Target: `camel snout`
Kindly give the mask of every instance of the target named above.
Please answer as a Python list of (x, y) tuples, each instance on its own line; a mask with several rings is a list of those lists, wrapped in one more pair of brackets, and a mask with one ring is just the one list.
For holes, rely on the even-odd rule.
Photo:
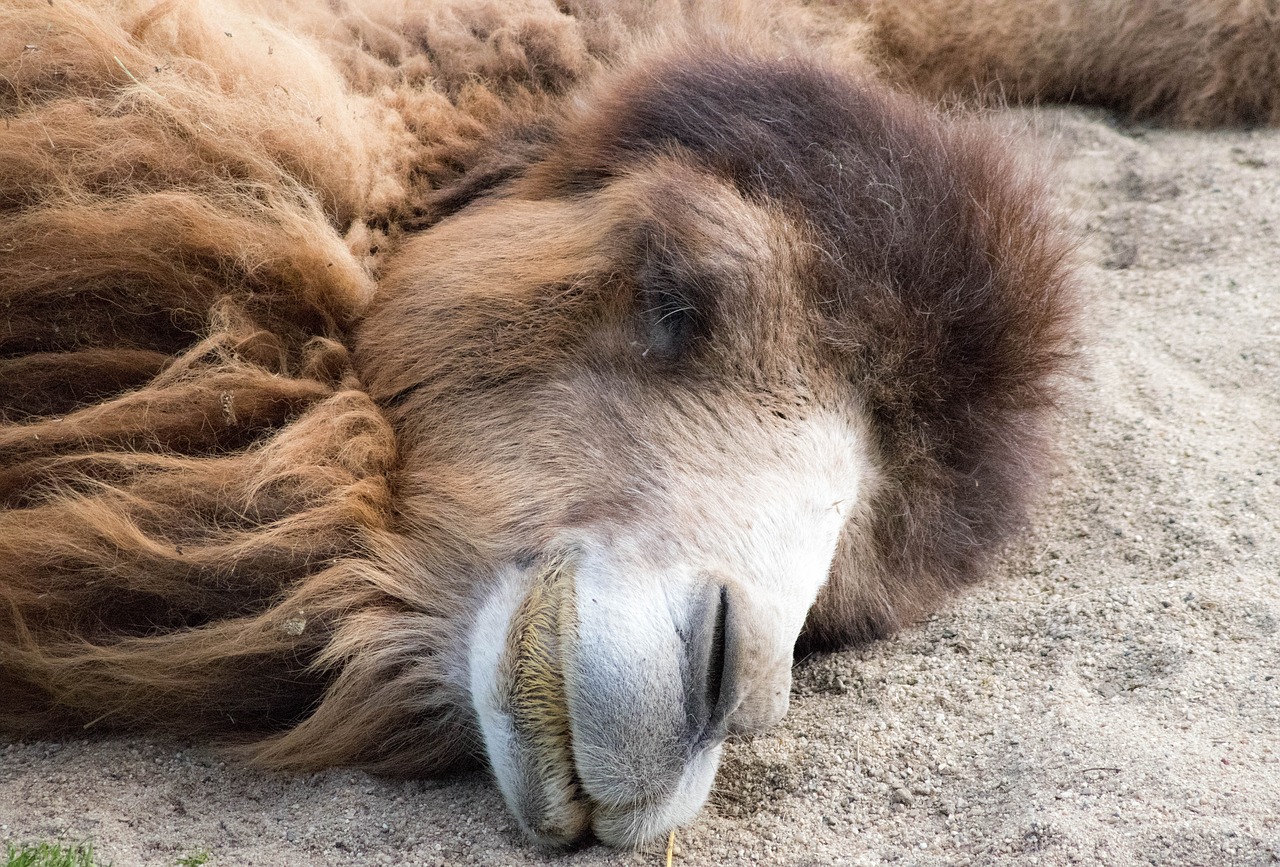
[(740, 691), (727, 663), (736, 641), (727, 635), (733, 604), (729, 589), (716, 583), (676, 596), (671, 608), (651, 594), (601, 593), (599, 565), (569, 552), (522, 568), (513, 566), (477, 621), (471, 660), (471, 686), (490, 764), (509, 806), (528, 835), (554, 848), (575, 843), (590, 833), (609, 844), (632, 847), (693, 819), (707, 798), (718, 766), (720, 751)]

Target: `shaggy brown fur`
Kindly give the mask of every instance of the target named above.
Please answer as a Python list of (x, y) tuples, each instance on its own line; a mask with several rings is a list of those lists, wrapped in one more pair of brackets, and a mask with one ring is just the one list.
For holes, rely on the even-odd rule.
[[(1069, 336), (1062, 243), (1039, 189), (980, 124), (946, 123), (911, 99), (841, 73), (718, 36), (671, 37), (675, 30), (718, 33), (697, 13), (664, 8), (646, 25), (638, 5), (534, 2), (226, 4), (7, 0), (0, 8), (0, 566), (0, 727), (8, 731), (137, 725), (249, 734), (257, 760), (290, 769), (348, 763), (405, 774), (438, 770), (469, 752), (467, 700), (441, 676), (486, 553), (461, 512), (404, 518), (399, 471), (407, 449), (432, 435), (433, 403), (482, 392), (494, 403), (581, 332), (584, 298), (551, 290), (533, 301), (492, 296), (421, 325), (421, 345), (405, 348), (428, 374), (370, 396), (348, 353), (354, 331), (405, 234), (519, 184), (522, 196), (569, 200), (651, 157), (664, 154), (785, 211), (828, 253), (805, 272), (806, 299), (830, 364), (870, 413), (885, 474), (866, 532), (850, 534), (803, 641), (823, 647), (888, 632), (980, 573), (984, 560), (1017, 523), (1041, 453), (1044, 417)], [(1074, 74), (1055, 51), (973, 61), (906, 11), (946, 5), (923, 2), (842, 13), (771, 19), (755, 44), (824, 43), (829, 66), (859, 67), (833, 57), (873, 33), (891, 76), (932, 89), (1000, 78), (1016, 95), (1057, 96), (1073, 92), (1191, 122), (1276, 118), (1274, 41), (1259, 47), (1273, 19), (1241, 19), (1212, 55), (1244, 74), (1202, 74), (1179, 64), (1133, 62), (1134, 47), (1162, 40), (1167, 21), (1144, 2), (1137, 36), (1109, 43), (1107, 73)], [(972, 45), (1010, 45), (988, 23)], [(567, 99), (600, 78), (584, 109)], [(969, 33), (949, 11), (947, 33)], [(1040, 78), (1050, 67), (1078, 80)], [(1084, 37), (1072, 25), (1057, 46)]]

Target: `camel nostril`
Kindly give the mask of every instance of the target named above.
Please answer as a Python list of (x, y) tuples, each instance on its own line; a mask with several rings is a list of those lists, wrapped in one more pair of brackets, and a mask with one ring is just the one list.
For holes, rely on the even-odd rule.
[(719, 592), (719, 597), (711, 639), (711, 643), (707, 668), (707, 695), (706, 699), (710, 714), (707, 727), (709, 733), (720, 728), (726, 715), (726, 706), (728, 698), (725, 681), (728, 638), (726, 627), (728, 615), (729, 600), (727, 587), (721, 585)]
[(721, 740), (726, 733), (726, 722), (734, 697), (731, 668), (727, 663), (730, 654), (729, 615), (730, 602), (728, 588), (723, 585), (713, 585), (705, 598), (692, 638), (687, 644), (688, 659), (687, 706), (691, 746), (697, 749)]

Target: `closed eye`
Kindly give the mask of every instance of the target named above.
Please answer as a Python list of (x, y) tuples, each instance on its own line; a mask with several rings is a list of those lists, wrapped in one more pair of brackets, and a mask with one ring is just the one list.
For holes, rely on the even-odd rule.
[(668, 243), (654, 243), (650, 241), (637, 276), (639, 309), (645, 339), (643, 343), (645, 357), (670, 362), (679, 359), (698, 338), (705, 336), (708, 324), (705, 310), (698, 300), (708, 294), (700, 282), (698, 273), (686, 257)]
[(645, 317), (648, 343), (644, 353), (648, 357), (651, 353), (664, 360), (674, 360), (682, 354), (699, 329), (699, 311), (688, 299), (673, 291), (658, 291), (648, 293)]

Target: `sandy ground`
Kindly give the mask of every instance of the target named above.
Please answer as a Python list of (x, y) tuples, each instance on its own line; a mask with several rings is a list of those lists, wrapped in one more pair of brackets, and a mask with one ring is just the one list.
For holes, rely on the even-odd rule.
[[(1280, 131), (1187, 133), (1117, 125), (1103, 112), (1053, 108), (1014, 116), (1036, 142), (1056, 152), (1064, 199), (1084, 236), (1082, 279), (1090, 296), (1090, 365), (1066, 423), (1062, 465), (1026, 538), (1011, 550), (990, 582), (898, 639), (798, 664), (791, 713), (775, 734), (729, 747), (712, 805), (679, 838), (678, 864), (1111, 864), (1264, 865), (1280, 863), (1280, 230)], [(174, 864), (180, 855), (204, 846), (216, 865), (491, 864), (661, 864), (661, 853), (617, 853), (594, 846), (562, 857), (530, 850), (521, 840), (494, 789), (481, 777), (399, 784), (345, 771), (291, 779), (226, 766), (219, 755), (197, 744), (129, 740), (0, 743), (0, 840), (91, 839), (117, 866)]]

